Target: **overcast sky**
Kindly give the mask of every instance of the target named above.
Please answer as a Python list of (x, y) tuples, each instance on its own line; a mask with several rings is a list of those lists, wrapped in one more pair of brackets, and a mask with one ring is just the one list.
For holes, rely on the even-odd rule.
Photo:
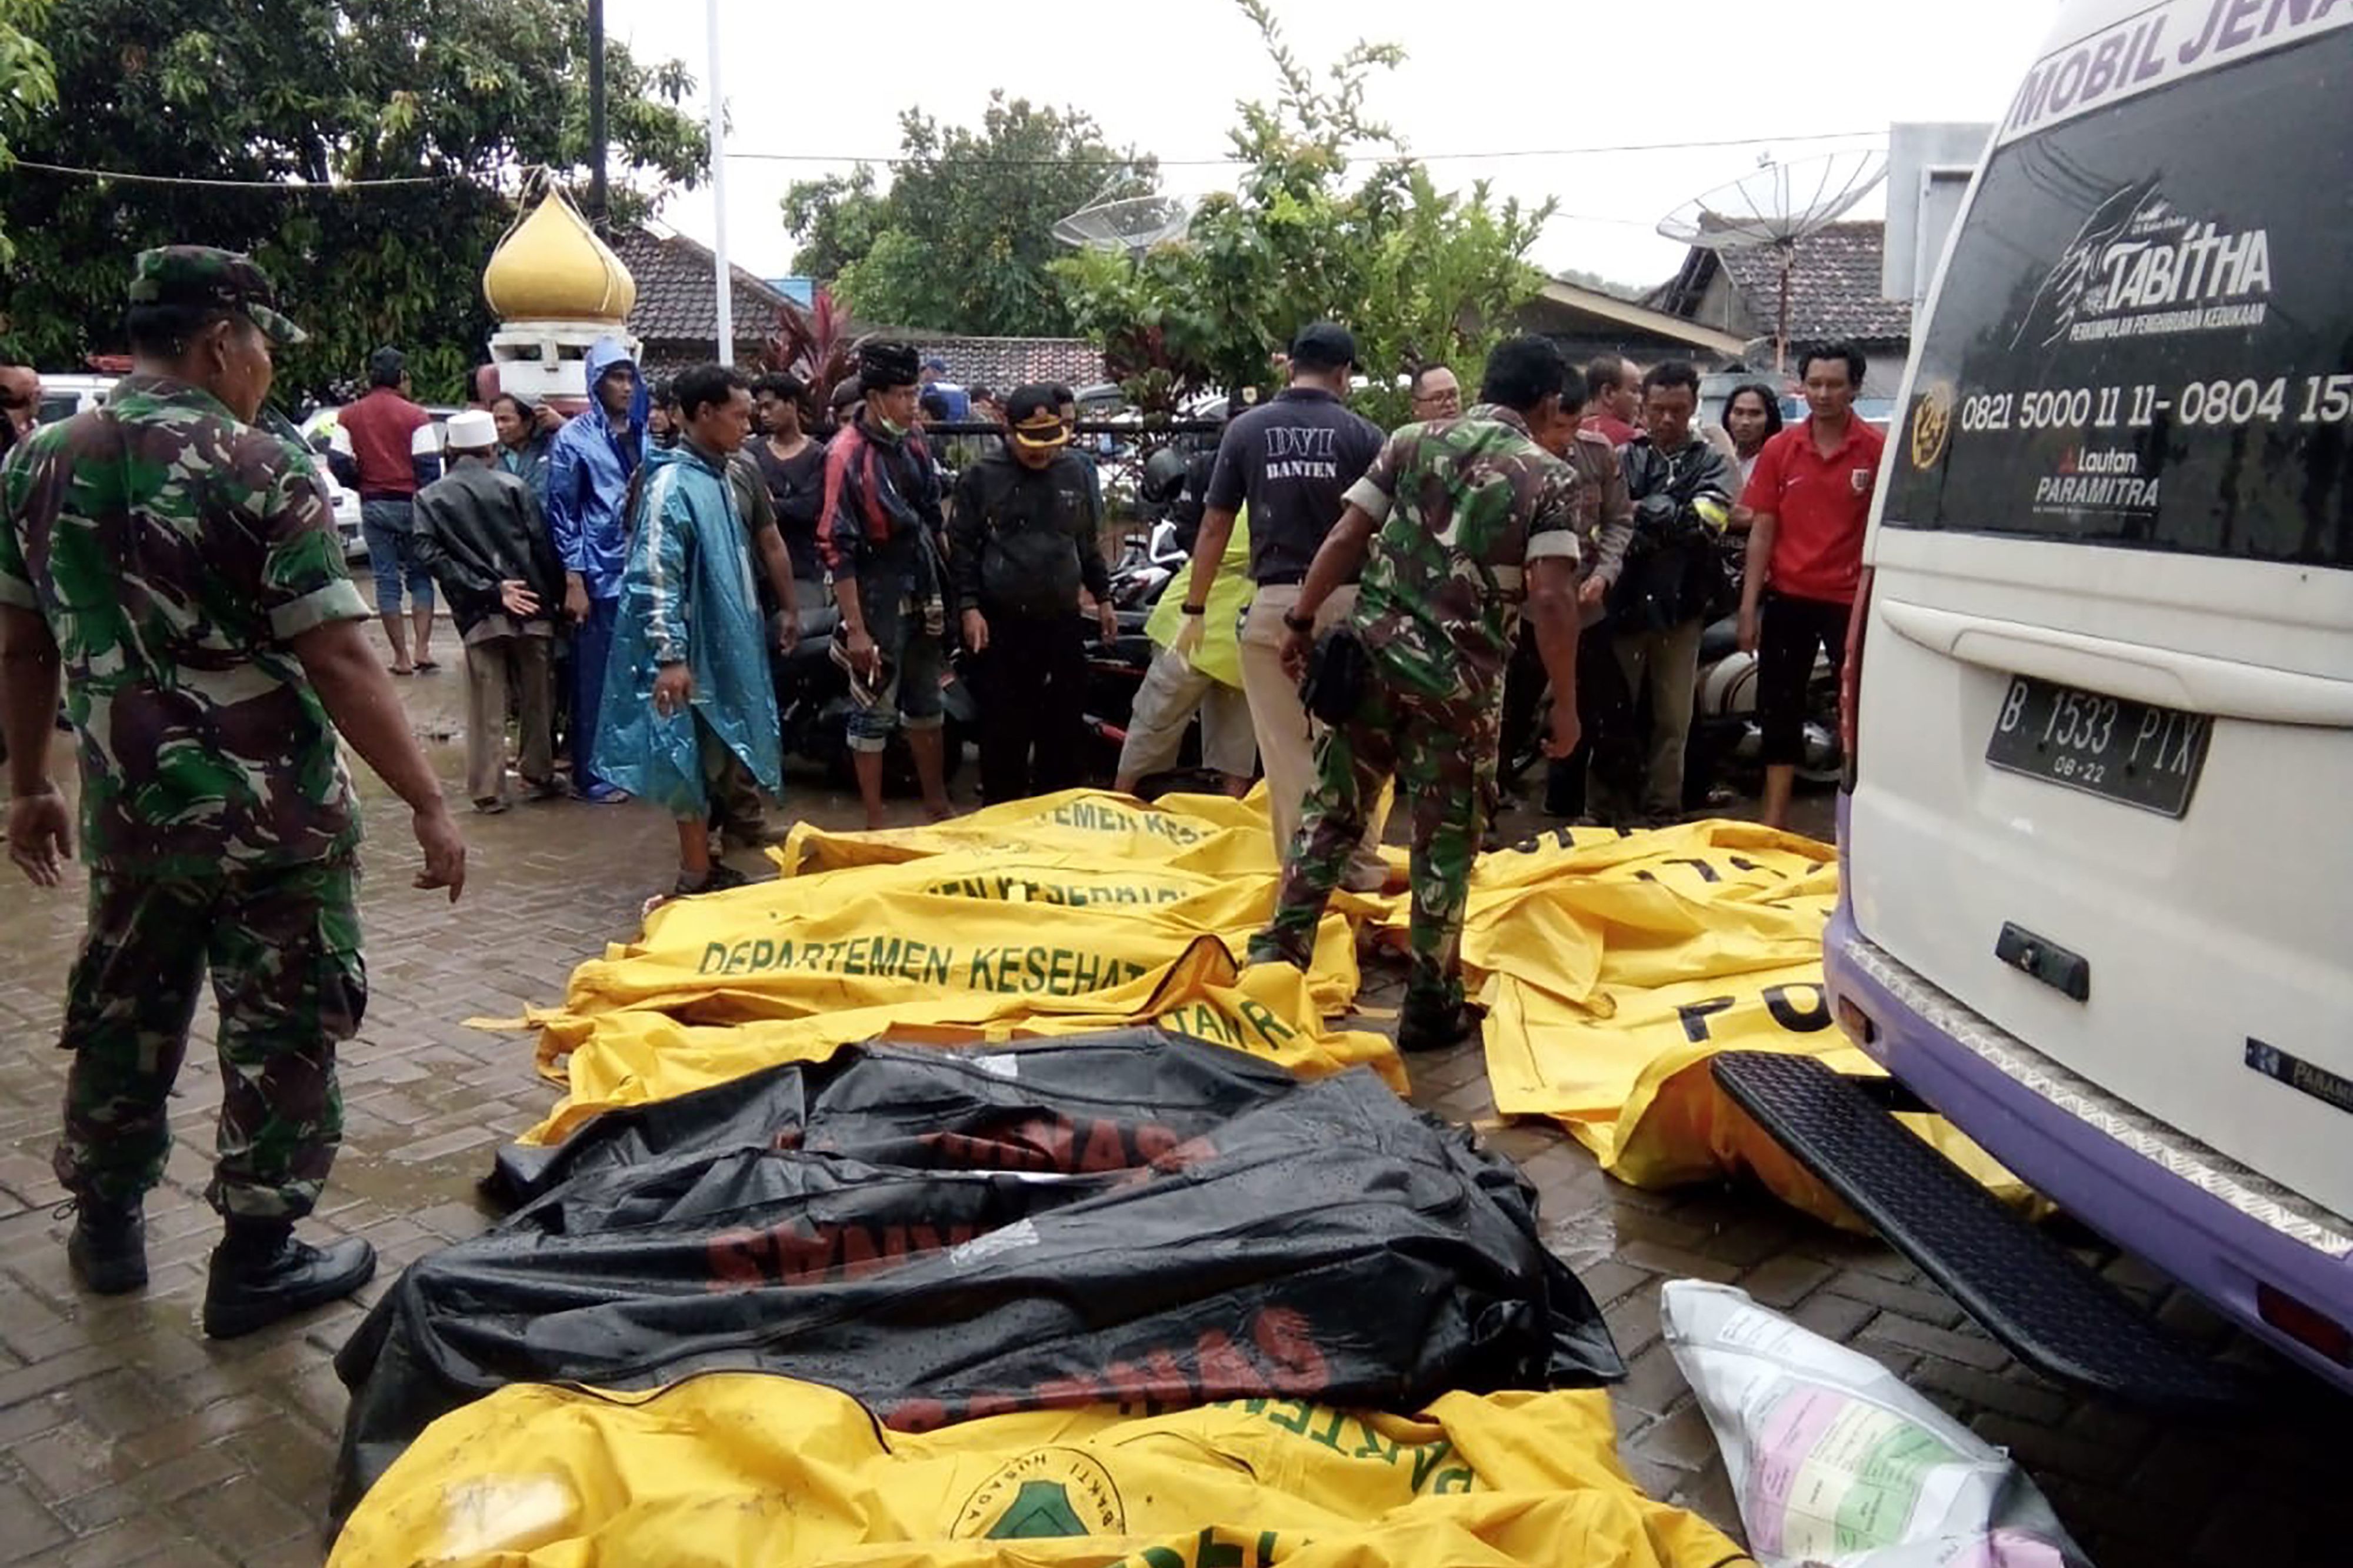
[[(1452, 0), (1274, 0), (1295, 55), (1317, 71), (1358, 37), (1403, 45), (1408, 61), (1376, 83), (1370, 103), (1451, 187), (1490, 177), (1498, 193), (1561, 205), (1534, 259), (1644, 285), (1671, 275), (1683, 253), (1653, 232), (1658, 219), (1685, 200), (1752, 171), (1767, 153), (1785, 162), (1882, 142), (1891, 121), (1994, 121), (2049, 26), (2052, 0), (1976, 0), (1967, 6), (1895, 0), (1818, 4), (1699, 0), (1514, 5)], [(976, 122), (992, 89), (1092, 113), (1114, 146), (1131, 142), (1163, 158), (1165, 189), (1192, 195), (1229, 186), (1232, 166), (1184, 164), (1225, 157), (1237, 99), (1272, 97), (1275, 83), (1249, 22), (1229, 0), (1011, 5), (978, 0), (854, 0), (818, 8), (768, 0), (721, 0), (722, 89), (728, 104), (727, 240), (732, 259), (764, 277), (786, 272), (794, 252), (776, 204), (789, 183), (898, 152), (897, 112), (916, 105), (944, 122)], [(607, 0), (608, 29), (640, 58), (679, 58), (707, 83), (705, 6), (695, 0)], [(709, 188), (673, 197), (662, 219), (706, 243), (714, 237)], [(1729, 146), (1567, 156), (1561, 149), (1720, 140)], [(1876, 195), (1854, 216), (1881, 213)], [(1063, 19), (1040, 34), (1036, 17)]]

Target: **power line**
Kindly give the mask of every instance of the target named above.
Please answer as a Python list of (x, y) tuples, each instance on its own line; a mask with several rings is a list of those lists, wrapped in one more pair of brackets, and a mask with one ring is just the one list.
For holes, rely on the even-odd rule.
[(1655, 230), (1656, 220), (1598, 215), (1569, 213), (1554, 213), (1549, 220), (1554, 223), (1600, 224), (1636, 227), (1647, 230)]
[(77, 167), (16, 159), (8, 167), (58, 175), (154, 184), (265, 190), (305, 194), (332, 194), (364, 188), (435, 184), (465, 182), (469, 177), (459, 174), (391, 177), (334, 182), (328, 184), (286, 180), (236, 179), (173, 175)]
[[(332, 194), (362, 189), (473, 183), (462, 174), (373, 178), (326, 183), (175, 175), (63, 165), (17, 158), (9, 167), (54, 175), (151, 184), (271, 191), (290, 194)], [(1364, 161), (1399, 161), (1417, 163), (1625, 154), (1876, 138), (1884, 132), (1859, 131), (1577, 147), (1504, 149), (1433, 153), (1356, 154)], [(902, 166), (921, 161), (936, 167), (1124, 167), (1148, 158), (1148, 154), (1092, 158), (910, 158), (729, 150), (729, 159), (764, 162)], [(1236, 153), (1218, 157), (1150, 160), (1161, 168), (1245, 166), (1251, 161)]]
[[(1365, 152), (1353, 156), (1366, 161), (1420, 163), (1566, 157), (1751, 147), (1766, 144), (1885, 138), (1882, 130), (1558, 148), (1522, 148), (1431, 153)], [(725, 155), (732, 159), (780, 163), (858, 163), (897, 166), (919, 162), (935, 167), (985, 166), (1084, 167), (1117, 167), (1148, 160), (1164, 168), (1249, 165), (1253, 160), (1236, 154), (1198, 158), (1152, 158), (1147, 153), (1094, 158), (915, 158), (903, 155), (883, 157), (731, 150)]]

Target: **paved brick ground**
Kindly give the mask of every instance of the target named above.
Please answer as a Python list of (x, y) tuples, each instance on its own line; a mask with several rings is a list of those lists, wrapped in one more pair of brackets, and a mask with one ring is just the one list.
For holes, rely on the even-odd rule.
[[(67, 1275), (48, 1157), (65, 1064), (54, 1047), (64, 974), (79, 929), (79, 882), (49, 896), (10, 884), (0, 915), (0, 1559), (49, 1563), (299, 1564), (321, 1561), (320, 1518), (344, 1397), (329, 1363), (361, 1310), (346, 1304), (238, 1342), (206, 1342), (194, 1322), (216, 1221), (199, 1198), (219, 1079), (204, 1044), (192, 1051), (174, 1111), (184, 1142), (149, 1209), (154, 1281), (144, 1297), (108, 1301), (79, 1295)], [(1629, 1464), (1644, 1486), (1737, 1531), (1731, 1492), (1710, 1436), (1659, 1337), (1659, 1284), (1680, 1275), (1731, 1281), (1822, 1332), (1864, 1349), (2024, 1460), (2103, 1568), (2318, 1564), (2353, 1562), (2353, 1499), (2339, 1479), (2353, 1409), (2295, 1383), (2243, 1424), (2197, 1429), (2090, 1402), (2037, 1380), (1966, 1322), (1951, 1302), (1879, 1246), (1828, 1231), (1746, 1190), (1642, 1193), (1609, 1182), (1577, 1146), (1544, 1125), (1496, 1127), (1477, 1051), (1416, 1063), (1417, 1103), (1482, 1129), (1540, 1184), (1548, 1238), (1602, 1302), (1632, 1373), (1615, 1398)], [(364, 1033), (344, 1055), (349, 1139), (317, 1227), (371, 1237), (387, 1271), (489, 1223), (473, 1193), (492, 1145), (536, 1120), (551, 1096), (532, 1074), (528, 1040), (470, 1032), (459, 1021), (557, 997), (575, 961), (635, 929), (638, 901), (670, 877), (668, 829), (641, 812), (554, 805), (471, 823), (473, 886), (458, 910), (411, 890), (404, 815), (379, 792), (370, 805), (365, 907), (373, 995)], [(2202, 1310), (2127, 1264), (2110, 1271), (2190, 1332), (2227, 1339)], [(459, 677), (445, 671), (408, 689), (420, 730), (447, 733), (460, 704)], [(847, 826), (846, 802), (810, 796), (800, 809)], [(442, 773), (456, 791), (459, 757), (445, 747)]]

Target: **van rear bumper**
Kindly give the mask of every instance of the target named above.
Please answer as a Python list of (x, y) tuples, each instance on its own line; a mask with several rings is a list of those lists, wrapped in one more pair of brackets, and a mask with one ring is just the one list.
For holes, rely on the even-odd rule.
[(2183, 1283), (2294, 1361), (2353, 1393), (2353, 1370), (2265, 1325), (2257, 1308), (2256, 1287), (2263, 1283), (2353, 1329), (2353, 1224), (2311, 1204), (2098, 1089), (1984, 1019), (1862, 936), (1843, 897), (1824, 936), (1825, 980), (1833, 997), (1858, 1005), (1876, 1027), (1866, 1052), (2032, 1187), (2117, 1245)]

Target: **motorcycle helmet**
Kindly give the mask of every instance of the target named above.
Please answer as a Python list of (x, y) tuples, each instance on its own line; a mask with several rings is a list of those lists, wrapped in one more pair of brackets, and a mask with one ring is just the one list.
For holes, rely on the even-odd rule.
[(1148, 503), (1164, 506), (1174, 502), (1182, 494), (1190, 465), (1188, 456), (1173, 447), (1162, 447), (1146, 461), (1143, 472), (1140, 489), (1142, 499)]

